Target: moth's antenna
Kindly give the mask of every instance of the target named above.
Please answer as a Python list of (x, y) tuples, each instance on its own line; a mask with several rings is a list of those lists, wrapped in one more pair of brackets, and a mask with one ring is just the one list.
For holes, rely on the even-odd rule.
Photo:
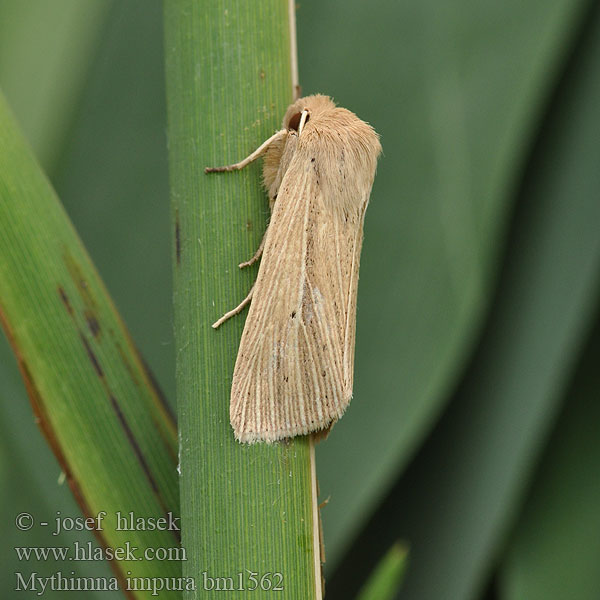
[(301, 117), (298, 129), (298, 135), (300, 135), (304, 126), (304, 125), (308, 119), (308, 112), (310, 112), (306, 109), (304, 109), (301, 114)]

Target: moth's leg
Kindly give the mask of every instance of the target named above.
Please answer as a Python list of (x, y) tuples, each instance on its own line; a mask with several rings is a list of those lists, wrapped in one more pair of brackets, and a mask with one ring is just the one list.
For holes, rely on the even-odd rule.
[(258, 248), (254, 255), (247, 261), (243, 262), (238, 265), (240, 269), (250, 266), (256, 262), (262, 255), (265, 243), (266, 235), (266, 230)]
[(212, 325), (213, 328), (217, 328), (227, 320), (232, 317), (240, 313), (246, 305), (250, 303), (252, 297), (254, 285), (250, 291), (246, 298), (235, 308), (231, 310), (226, 313)]
[(252, 153), (241, 161), (235, 164), (219, 167), (205, 167), (205, 173), (239, 170), (243, 168), (258, 158), (267, 151), (268, 148), (271, 144), (287, 134), (287, 130), (284, 129), (277, 132), (262, 144)]

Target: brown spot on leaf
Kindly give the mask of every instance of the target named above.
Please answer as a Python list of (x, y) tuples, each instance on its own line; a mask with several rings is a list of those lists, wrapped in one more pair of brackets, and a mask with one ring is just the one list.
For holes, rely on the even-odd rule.
[(156, 493), (158, 492), (158, 487), (136, 439), (115, 397), (110, 393), (110, 398), (111, 404), (115, 412), (129, 442), (136, 456), (153, 491)]
[(65, 306), (70, 315), (73, 316), (73, 309), (71, 305), (68, 297), (63, 287), (62, 286), (58, 286), (58, 292), (61, 299), (61, 300)]
[[(121, 409), (117, 400), (112, 394), (109, 394), (111, 404), (115, 412), (128, 441), (133, 450), (136, 457), (152, 490), (161, 506), (167, 515), (167, 510), (161, 497), (159, 488), (155, 479), (145, 458), (141, 448)], [(180, 542), (180, 532), (176, 530), (171, 530), (178, 542)]]
[(84, 276), (79, 265), (75, 260), (67, 249), (64, 250), (63, 255), (65, 264), (78, 291), (83, 301), (85, 306), (92, 310), (96, 311), (96, 301), (90, 288), (88, 282)]
[(101, 378), (103, 378), (104, 374), (97, 357), (93, 351), (88, 341), (82, 332), (80, 332), (80, 338), (86, 350), (87, 355), (95, 370), (97, 375)]
[(100, 325), (96, 317), (92, 311), (86, 310), (84, 314), (86, 322), (90, 331), (95, 338), (97, 338), (100, 332)]

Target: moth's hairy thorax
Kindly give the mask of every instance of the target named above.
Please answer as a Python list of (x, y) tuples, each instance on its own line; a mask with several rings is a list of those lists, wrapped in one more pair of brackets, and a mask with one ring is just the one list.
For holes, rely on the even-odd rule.
[(263, 182), (268, 191), (271, 205), (275, 202), (282, 181), (292, 161), (295, 169), (310, 170), (325, 205), (334, 210), (350, 212), (363, 210), (368, 201), (375, 173), (377, 158), (381, 150), (378, 137), (371, 126), (361, 120), (348, 110), (336, 107), (330, 99), (324, 96), (312, 96), (300, 100), (289, 108), (283, 123), (285, 129), (288, 125), (291, 115), (307, 108), (310, 116), (300, 134), (292, 130), (270, 147), (265, 156), (263, 170)]

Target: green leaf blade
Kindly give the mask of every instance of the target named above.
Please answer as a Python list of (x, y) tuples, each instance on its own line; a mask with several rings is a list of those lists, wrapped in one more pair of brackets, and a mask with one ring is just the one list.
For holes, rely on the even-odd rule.
[(230, 385), (245, 312), (213, 331), (211, 323), (246, 297), (256, 274), (256, 267), (239, 271), (237, 264), (253, 255), (267, 225), (268, 203), (260, 181), (260, 164), (253, 164), (241, 172), (205, 175), (203, 167), (222, 165), (241, 160), (275, 132), (292, 97), (288, 3), (281, 0), (234, 5), (218, 1), (202, 3), (172, 0), (165, 3), (168, 114), (172, 211), (175, 319), (179, 423), (181, 428), (181, 488), (184, 543), (189, 552), (184, 575), (233, 578), (239, 598), (269, 598), (274, 593), (262, 588), (252, 590), (249, 571), (259, 577), (281, 573), (286, 598), (316, 598), (320, 575), (316, 576), (312, 485), (309, 442), (304, 437), (284, 444), (246, 446), (235, 441), (229, 422)]

